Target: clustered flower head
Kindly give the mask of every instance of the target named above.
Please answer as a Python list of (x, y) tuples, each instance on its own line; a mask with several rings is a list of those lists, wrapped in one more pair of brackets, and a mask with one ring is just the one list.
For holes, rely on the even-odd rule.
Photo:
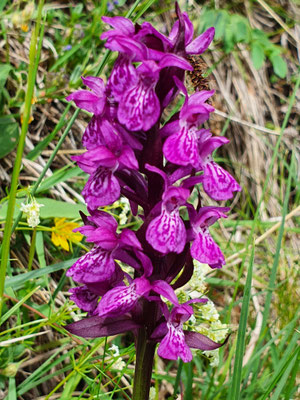
[[(175, 360), (179, 357), (186, 363), (192, 359), (191, 348), (209, 351), (222, 346), (205, 335), (184, 329), (184, 325), (194, 314), (192, 303), (206, 304), (208, 300), (202, 296), (180, 304), (174, 290), (186, 284), (193, 275), (193, 258), (214, 268), (221, 268), (225, 263), (224, 256), (210, 234), (209, 227), (220, 218), (227, 218), (228, 207), (202, 206), (200, 188), (215, 201), (231, 199), (241, 189), (233, 177), (214, 161), (212, 155), (214, 150), (228, 142), (226, 138), (213, 136), (203, 125), (214, 109), (208, 102), (214, 91), (201, 91), (188, 95), (184, 82), (185, 72), (193, 69), (188, 60), (189, 55), (203, 53), (212, 41), (215, 28), (210, 28), (193, 40), (193, 26), (186, 13), (182, 13), (176, 4), (177, 19), (168, 37), (161, 34), (148, 22), (138, 25), (123, 17), (102, 17), (103, 21), (113, 28), (101, 35), (107, 48), (119, 53), (106, 85), (101, 78), (89, 76), (81, 79), (90, 90), (79, 90), (67, 97), (79, 107), (93, 113), (82, 140), (87, 152), (72, 159), (90, 176), (82, 192), (90, 215), (82, 215), (84, 225), (76, 229), (95, 245), (90, 251), (78, 259), (66, 274), (81, 285), (72, 289), (71, 299), (90, 317), (68, 325), (69, 331), (80, 336), (92, 338), (132, 331), (136, 334), (140, 328), (146, 329), (147, 340), (159, 343), (158, 354), (163, 358)], [(137, 232), (125, 228), (120, 230), (114, 217), (98, 208), (117, 202), (121, 198), (128, 198), (132, 213), (143, 222)], [(162, 114), (180, 94), (186, 97), (182, 108), (166, 122)], [(198, 203), (194, 206), (189, 199), (198, 192)], [(127, 273), (129, 265), (133, 273)]]
[(39, 204), (36, 200), (35, 198), (32, 198), (30, 202), (25, 203), (21, 203), (20, 210), (21, 211), (26, 215), (28, 225), (33, 228), (34, 228), (39, 225), (40, 221), (40, 208), (44, 206), (43, 204)]

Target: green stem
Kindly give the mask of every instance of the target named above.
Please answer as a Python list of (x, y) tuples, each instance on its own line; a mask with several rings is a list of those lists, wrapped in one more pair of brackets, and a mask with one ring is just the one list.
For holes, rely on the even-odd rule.
[(25, 99), (24, 113), (19, 142), (13, 171), (7, 213), (2, 246), (1, 251), (0, 280), (0, 317), (4, 300), (4, 295), (3, 297), (6, 272), (10, 251), (10, 241), (12, 230), (12, 225), (15, 206), (15, 202), (19, 175), (20, 171), (25, 141), (29, 123), (31, 104), (34, 89), (36, 73), (37, 71), (36, 64), (38, 61), (38, 54), (36, 50), (38, 37), (40, 31), (42, 12), (44, 0), (39, 1), (37, 21), (35, 28), (32, 34), (29, 55), (28, 84)]
[(35, 227), (33, 230), (31, 241), (29, 253), (28, 262), (28, 271), (31, 271), (32, 267), (33, 260), (35, 251), (36, 237), (37, 228)]
[(136, 359), (135, 373), (134, 377), (133, 396), (133, 400), (147, 400), (149, 397), (149, 392), (150, 388), (154, 356), (156, 344), (148, 341), (147, 338), (147, 331), (145, 327), (139, 329), (137, 342)]

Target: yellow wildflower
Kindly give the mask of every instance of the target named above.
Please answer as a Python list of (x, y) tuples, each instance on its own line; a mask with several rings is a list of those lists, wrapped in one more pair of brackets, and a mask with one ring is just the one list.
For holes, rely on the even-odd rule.
[(64, 250), (69, 251), (70, 248), (69, 243), (70, 242), (76, 243), (81, 241), (83, 236), (78, 232), (73, 232), (74, 229), (80, 226), (79, 224), (72, 222), (66, 221), (66, 218), (55, 218), (54, 221), (55, 225), (52, 229), (51, 239), (55, 246), (61, 246)]

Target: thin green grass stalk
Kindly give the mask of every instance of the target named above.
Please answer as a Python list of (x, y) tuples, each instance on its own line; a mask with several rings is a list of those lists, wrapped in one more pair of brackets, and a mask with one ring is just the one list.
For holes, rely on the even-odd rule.
[(135, 22), (147, 11), (156, 0), (149, 0), (147, 1), (146, 1), (144, 5), (141, 6), (141, 8), (133, 20)]
[(253, 240), (253, 236), (258, 220), (261, 205), (264, 199), (270, 179), (271, 174), (274, 166), (275, 161), (278, 155), (279, 147), (281, 143), (284, 131), (287, 125), (292, 109), (295, 99), (300, 83), (300, 74), (299, 75), (295, 87), (292, 94), (290, 98), (288, 109), (281, 127), (280, 134), (276, 143), (270, 164), (267, 173), (261, 196), (256, 209), (251, 230), (246, 246), (247, 249)]
[(35, 160), (38, 156), (48, 145), (55, 137), (58, 132), (64, 125), (66, 123), (65, 118), (71, 106), (70, 102), (66, 107), (58, 123), (55, 127), (53, 131), (44, 139), (36, 145), (34, 149), (29, 152), (26, 157), (26, 158), (31, 160)]
[(295, 364), (292, 370), (290, 379), (286, 386), (286, 388), (284, 400), (290, 400), (292, 397), (292, 392), (297, 390), (299, 386), (300, 385), (296, 385), (296, 378), (299, 371), (300, 359), (300, 352), (298, 352), (298, 356)]
[(103, 345), (103, 341), (99, 341), (101, 342), (96, 343), (89, 351), (82, 356), (80, 360), (78, 360), (76, 366), (73, 366), (73, 368), (69, 375), (66, 376), (63, 380), (59, 382), (56, 386), (45, 398), (45, 400), (49, 400), (54, 393), (63, 385), (68, 382), (69, 378), (70, 380), (75, 373), (75, 372), (80, 373), (81, 371), (80, 367), (84, 367), (84, 365), (91, 356), (97, 351), (99, 347)]
[(40, 289), (40, 287), (38, 286), (28, 293), (16, 304), (5, 313), (0, 319), (0, 326), (17, 311), (24, 302), (31, 297), (34, 293)]
[[(288, 359), (282, 367), (281, 365), (276, 372), (269, 386), (266, 390), (261, 400), (273, 399), (276, 400), (278, 399), (292, 369), (299, 353), (300, 349), (299, 346), (295, 351), (291, 352)], [(273, 391), (277, 384), (278, 384), (277, 388), (274, 394), (271, 398), (269, 394)], [(299, 336), (299, 334), (297, 338), (298, 340)]]
[[(58, 151), (62, 145), (74, 122), (76, 118), (80, 111), (80, 109), (76, 109), (65, 130), (58, 142), (49, 159), (43, 169), (39, 177), (29, 192), (32, 197), (34, 196), (46, 173), (53, 161)], [(20, 212), (17, 216), (11, 230), (11, 233), (13, 233), (17, 226), (22, 216), (22, 212)]]
[(284, 231), (285, 219), (288, 210), (289, 198), (290, 200), (291, 183), (294, 170), (294, 163), (295, 155), (293, 150), (291, 160), (290, 167), (287, 184), (283, 207), (282, 212), (282, 218), (277, 241), (276, 250), (270, 276), (269, 283), (267, 290), (268, 290), (265, 301), (261, 331), (262, 332), (264, 331), (267, 325), (267, 321), (269, 316), (271, 303), (273, 292), (275, 290), (275, 286), (277, 271), (279, 263), (280, 253)]
[(182, 370), (183, 366), (183, 361), (180, 359), (178, 363), (178, 365), (176, 377), (173, 390), (173, 394), (172, 399), (176, 400), (175, 399), (177, 394), (179, 384), (181, 377)]
[(298, 348), (291, 356), (290, 360), (288, 362), (285, 370), (280, 380), (274, 393), (271, 398), (273, 400), (278, 400), (284, 391), (285, 388), (290, 374), (300, 353), (300, 348)]
[[(261, 329), (260, 334), (260, 338), (258, 342), (256, 347), (256, 351), (260, 348), (263, 342), (266, 332), (268, 332), (267, 326), (270, 310), (273, 292), (276, 288), (275, 284), (280, 255), (282, 240), (284, 232), (285, 217), (287, 213), (290, 195), (291, 185), (292, 178), (294, 170), (294, 160), (295, 156), (293, 151), (291, 159), (290, 167), (285, 197), (282, 212), (282, 219), (279, 231), (274, 258), (267, 290), (263, 315), (263, 320)], [(257, 360), (253, 367), (253, 372), (252, 382), (255, 382), (259, 371), (259, 360)]]
[(36, 227), (35, 227), (32, 234), (30, 246), (28, 260), (28, 266), (27, 264), (28, 271), (31, 271), (35, 252), (36, 239), (36, 235), (37, 231)]
[[(4, 297), (3, 297), (6, 272), (10, 251), (10, 243), (16, 196), (19, 175), (21, 167), (23, 153), (26, 136), (28, 128), (31, 108), (31, 103), (33, 95), (37, 69), (36, 64), (38, 65), (40, 53), (36, 52), (38, 38), (40, 31), (43, 6), (45, 0), (40, 0), (38, 8), (38, 12), (36, 25), (33, 31), (30, 46), (29, 54), (28, 83), (25, 98), (25, 103), (23, 120), (15, 162), (12, 177), (6, 220), (2, 246), (1, 251), (0, 280), (0, 316), (1, 316)], [(43, 39), (40, 36), (40, 41)]]
[(187, 378), (186, 381), (186, 385), (184, 395), (184, 400), (189, 400), (193, 398), (193, 393), (192, 389), (193, 383), (193, 362), (190, 362), (184, 365)]
[(251, 293), (251, 288), (255, 248), (253, 244), (252, 250), (246, 282), (242, 306), (239, 326), (237, 340), (237, 344), (235, 354), (235, 358), (233, 375), (227, 398), (229, 400), (239, 400), (241, 395), (240, 390), (241, 383), (242, 377), (242, 365), (245, 347), (246, 335), (247, 323)]

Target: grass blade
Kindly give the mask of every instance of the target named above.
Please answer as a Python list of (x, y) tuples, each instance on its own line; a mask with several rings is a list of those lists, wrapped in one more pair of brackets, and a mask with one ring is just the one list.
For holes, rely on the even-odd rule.
[(253, 245), (252, 250), (246, 282), (244, 293), (242, 306), (239, 326), (238, 333), (236, 350), (235, 355), (234, 369), (233, 374), (232, 381), (227, 399), (234, 400), (240, 400), (240, 389), (242, 373), (242, 365), (244, 352), (245, 348), (246, 332), (248, 315), (250, 298), (251, 294), (251, 287), (253, 267), (254, 257), (254, 247)]

